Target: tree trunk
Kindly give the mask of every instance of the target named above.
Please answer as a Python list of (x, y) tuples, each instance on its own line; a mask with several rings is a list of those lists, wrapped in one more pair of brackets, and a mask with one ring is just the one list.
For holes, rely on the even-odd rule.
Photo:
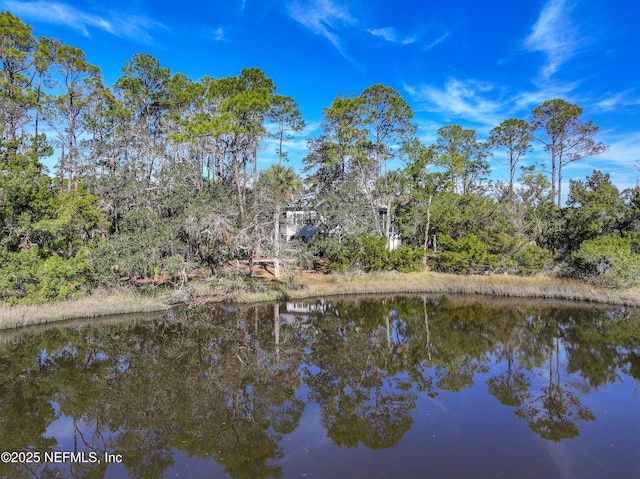
[(427, 264), (427, 256), (428, 244), (430, 224), (430, 220), (432, 200), (432, 196), (430, 194), (427, 209), (427, 220), (425, 229), (424, 246), (424, 256), (423, 260), (425, 267)]
[(388, 201), (386, 207), (386, 216), (385, 233), (387, 241), (387, 246), (389, 247), (391, 246), (390, 242), (391, 234), (391, 212), (392, 210), (391, 205), (391, 201)]
[(279, 226), (280, 214), (280, 205), (277, 205), (275, 210), (274, 217), (274, 276), (278, 279), (280, 276), (280, 230)]
[(237, 157), (235, 153), (233, 155), (233, 166), (234, 182), (236, 187), (236, 191), (239, 208), (240, 218), (241, 224), (244, 217), (244, 207), (242, 190), (239, 167)]
[(562, 174), (562, 163), (560, 160), (558, 167), (558, 171), (557, 192), (557, 205), (559, 209), (561, 206), (561, 192), (562, 186), (561, 188)]
[(557, 172), (556, 159), (556, 153), (554, 149), (552, 147), (552, 167), (551, 176), (552, 198), (552, 202), (556, 197), (557, 192), (556, 183)]

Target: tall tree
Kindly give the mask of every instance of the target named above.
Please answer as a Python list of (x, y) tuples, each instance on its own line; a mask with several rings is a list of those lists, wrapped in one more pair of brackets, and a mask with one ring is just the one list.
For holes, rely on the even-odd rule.
[(126, 160), (136, 161), (136, 168), (140, 173), (140, 179), (148, 183), (152, 181), (155, 169), (166, 152), (166, 141), (164, 127), (164, 120), (167, 109), (167, 86), (170, 76), (170, 69), (161, 67), (158, 59), (148, 54), (137, 54), (127, 61), (122, 69), (124, 75), (117, 80), (115, 84), (116, 90), (121, 93), (123, 105), (126, 109), (126, 115), (122, 118), (128, 120), (126, 127), (126, 148), (125, 154)]
[(31, 109), (30, 89), (31, 85), (31, 70), (33, 63), (33, 54), (36, 47), (36, 42), (31, 32), (31, 28), (9, 12), (0, 12), (0, 60), (2, 67), (0, 74), (0, 134), (3, 141), (8, 140), (14, 142), (14, 148), (18, 148), (16, 142), (20, 128), (30, 120), (29, 110)]
[(270, 109), (272, 96), (276, 88), (272, 80), (257, 68), (243, 69), (239, 76), (220, 79), (213, 84), (207, 93), (211, 102), (217, 105), (214, 113), (205, 129), (209, 131), (215, 140), (217, 152), (224, 158), (235, 186), (241, 222), (243, 218), (246, 206), (246, 192), (248, 183), (247, 164), (253, 163), (254, 179), (257, 174), (257, 150), (266, 132), (264, 123)]
[(86, 110), (96, 89), (102, 88), (99, 67), (90, 64), (86, 59), (85, 53), (80, 49), (65, 44), (55, 50), (55, 62), (61, 82), (62, 93), (51, 99), (46, 115), (48, 123), (56, 130), (60, 143), (61, 151), (57, 166), (61, 181), (66, 180), (66, 188), (69, 192), (77, 183), (79, 174), (80, 154), (78, 147), (78, 139), (82, 134), (81, 114)]
[(379, 206), (376, 201), (375, 194), (375, 182), (379, 172), (370, 154), (371, 150), (371, 143), (369, 139), (362, 120), (360, 107), (362, 102), (360, 98), (339, 95), (333, 101), (330, 107), (323, 109), (323, 132), (322, 139), (314, 145), (321, 147), (320, 155), (311, 154), (310, 159), (322, 159), (326, 165), (337, 164), (341, 181), (352, 183), (365, 198), (368, 206), (368, 220), (378, 236), (383, 236), (383, 231), (379, 219)]
[(414, 113), (409, 105), (396, 90), (387, 86), (376, 84), (365, 89), (358, 97), (362, 125), (368, 133), (369, 140), (373, 147), (374, 160), (378, 177), (386, 173), (387, 164), (394, 158), (411, 139), (417, 129), (411, 122)]
[(43, 90), (44, 87), (51, 85), (51, 74), (50, 69), (55, 63), (57, 50), (63, 45), (60, 41), (55, 39), (44, 37), (40, 37), (34, 55), (35, 76), (34, 81), (34, 99), (36, 111), (34, 121), (34, 138), (37, 140), (39, 133), (39, 123), (42, 104), (45, 94)]
[(465, 129), (458, 125), (449, 125), (439, 129), (436, 147), (439, 154), (439, 162), (450, 177), (456, 191), (463, 195), (483, 188), (483, 183), (486, 182), (489, 171), (489, 166), (486, 160), (487, 152), (487, 147), (477, 141), (475, 130)]
[(509, 167), (509, 190), (510, 196), (514, 194), (513, 184), (517, 165), (522, 156), (531, 150), (531, 143), (533, 138), (531, 134), (531, 127), (526, 121), (519, 119), (509, 119), (504, 121), (490, 132), (489, 143), (491, 147), (499, 149), (506, 153), (506, 158), (502, 159), (498, 159), (499, 162), (505, 164)]
[(275, 165), (262, 172), (259, 180), (258, 189), (260, 197), (260, 204), (267, 207), (271, 211), (273, 220), (273, 242), (274, 264), (274, 274), (276, 278), (280, 278), (281, 252), (281, 243), (280, 222), (283, 210), (292, 199), (296, 192), (300, 190), (302, 185), (300, 180), (292, 168), (284, 167), (280, 165)]
[(449, 176), (441, 172), (428, 172), (429, 168), (437, 164), (437, 153), (434, 145), (426, 146), (416, 139), (406, 148), (406, 166), (401, 170), (409, 184), (409, 200), (404, 206), (404, 214), (399, 215), (400, 228), (403, 236), (417, 245), (422, 244), (424, 252), (424, 259), (425, 265), (427, 260), (427, 251), (430, 239), (431, 217), (434, 200), (439, 201), (439, 194), (446, 189)]
[(294, 99), (288, 96), (280, 95), (274, 95), (271, 100), (271, 107), (269, 113), (270, 118), (276, 125), (277, 129), (275, 136), (278, 143), (277, 154), (278, 152), (278, 164), (281, 165), (283, 160), (287, 158), (287, 153), (283, 149), (283, 143), (294, 138), (287, 132), (300, 132), (304, 127), (305, 123), (298, 108), (298, 106)]
[(561, 230), (560, 209), (555, 205), (551, 190), (550, 182), (546, 174), (537, 170), (535, 166), (528, 167), (521, 167), (522, 172), (518, 179), (519, 185), (516, 191), (520, 203), (524, 208), (524, 215), (523, 222), (524, 232), (530, 241), (533, 241), (536, 245), (551, 248), (555, 247)]
[(551, 180), (552, 194), (557, 201), (557, 205), (561, 206), (562, 171), (565, 166), (584, 158), (598, 155), (607, 150), (607, 146), (594, 139), (600, 129), (591, 122), (582, 119), (583, 108), (561, 99), (553, 99), (545, 102), (533, 110), (530, 122), (534, 130), (534, 138), (543, 144), (546, 151), (551, 152)]
[(380, 185), (377, 180), (382, 177), (388, 182), (391, 177), (385, 174), (389, 162), (404, 152), (404, 146), (409, 143), (415, 132), (415, 127), (411, 122), (413, 115), (411, 108), (394, 89), (381, 85), (372, 85), (357, 96), (348, 96), (340, 95), (334, 99), (330, 107), (323, 109), (323, 134), (319, 139), (310, 143), (312, 150), (306, 159), (307, 164), (322, 164), (322, 168), (326, 173), (331, 165), (337, 165), (340, 181), (354, 182), (365, 197), (369, 206), (369, 223), (379, 236), (389, 236), (391, 229), (388, 221), (384, 228), (380, 221), (380, 208), (384, 206), (389, 210), (390, 204), (381, 204), (393, 197), (388, 194), (396, 188), (389, 185)]

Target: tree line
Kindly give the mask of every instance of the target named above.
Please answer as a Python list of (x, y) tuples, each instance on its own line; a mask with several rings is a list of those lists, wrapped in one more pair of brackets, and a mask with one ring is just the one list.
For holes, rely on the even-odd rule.
[[(302, 178), (287, 165), (286, 143), (305, 126), (295, 99), (279, 93), (273, 81), (257, 68), (247, 68), (234, 77), (193, 79), (164, 67), (150, 54), (137, 54), (125, 63), (115, 84), (105, 86), (98, 66), (90, 64), (83, 51), (52, 38), (34, 36), (31, 28), (9, 12), (0, 13), (0, 135), (0, 301), (18, 302), (49, 301), (88, 291), (99, 285), (168, 283), (181, 286), (202, 273), (221, 275), (229, 261), (273, 257), (276, 277), (285, 274), (293, 260), (303, 267), (374, 270), (427, 268), (463, 273), (502, 271), (525, 275), (549, 269), (611, 286), (631, 286), (640, 276), (640, 195), (637, 187), (620, 193), (606, 173), (595, 171), (583, 181), (570, 180), (566, 206), (562, 207), (562, 186), (566, 165), (603, 152), (607, 147), (597, 140), (598, 127), (583, 118), (583, 108), (561, 99), (546, 100), (526, 119), (508, 119), (495, 127), (483, 143), (474, 131), (455, 124), (441, 127), (432, 146), (418, 140), (411, 107), (394, 88), (374, 84), (356, 95), (340, 95), (323, 111), (322, 132), (309, 140)], [(282, 232), (287, 208), (315, 213), (314, 236), (284, 242)], [(535, 144), (547, 151), (551, 166), (522, 163)], [(490, 182), (491, 160), (508, 166), (509, 182)], [(279, 162), (261, 172), (258, 166), (262, 150), (273, 146)], [(387, 247), (393, 235), (402, 237), (403, 246), (393, 251)], [(47, 171), (42, 160), (56, 154), (55, 171)]]

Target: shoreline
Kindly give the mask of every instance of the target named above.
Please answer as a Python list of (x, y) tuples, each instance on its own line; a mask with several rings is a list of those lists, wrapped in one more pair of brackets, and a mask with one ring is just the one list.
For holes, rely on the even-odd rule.
[[(625, 290), (610, 290), (597, 287), (586, 283), (547, 276), (522, 277), (501, 275), (475, 275), (465, 276), (430, 272), (400, 273), (392, 272), (361, 275), (345, 275), (302, 272), (291, 284), (267, 279), (239, 284), (223, 280), (217, 283), (201, 282), (188, 286), (177, 301), (173, 294), (151, 297), (129, 292), (99, 292), (79, 299), (41, 305), (17, 306), (0, 305), (0, 329), (17, 329), (23, 327), (75, 319), (87, 319), (112, 315), (166, 311), (178, 305), (199, 305), (222, 302), (249, 303), (331, 296), (370, 294), (411, 294), (419, 293), (462, 294), (501, 297), (579, 301), (620, 306), (640, 307), (640, 288)], [(229, 288), (230, 284), (238, 289)]]

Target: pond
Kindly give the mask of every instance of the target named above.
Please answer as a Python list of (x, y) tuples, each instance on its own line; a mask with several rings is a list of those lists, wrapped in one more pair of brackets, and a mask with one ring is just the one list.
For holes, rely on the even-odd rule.
[(640, 467), (640, 312), (629, 308), (447, 296), (380, 296), (252, 306), (219, 306), (175, 310), (152, 316), (133, 316), (111, 320), (93, 320), (0, 333), (0, 477), (198, 478), (202, 477), (415, 478), (637, 478)]

